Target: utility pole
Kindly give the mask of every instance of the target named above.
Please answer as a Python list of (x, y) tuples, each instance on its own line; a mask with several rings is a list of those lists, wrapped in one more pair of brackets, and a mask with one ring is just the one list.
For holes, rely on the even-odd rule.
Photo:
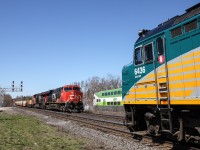
[(23, 81), (21, 81), (21, 83), (19, 87), (15, 87), (14, 81), (12, 81), (12, 83), (11, 88), (1, 88), (0, 86), (0, 107), (4, 106), (3, 105), (4, 100), (4, 96), (6, 92), (22, 92), (23, 90)]

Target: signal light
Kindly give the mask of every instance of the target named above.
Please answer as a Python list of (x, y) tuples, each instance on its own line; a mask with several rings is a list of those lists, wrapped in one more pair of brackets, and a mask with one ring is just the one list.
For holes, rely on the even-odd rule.
[(23, 89), (23, 81), (21, 81), (21, 89), (20, 87), (22, 93)]
[(14, 81), (12, 81), (12, 92), (14, 92)]

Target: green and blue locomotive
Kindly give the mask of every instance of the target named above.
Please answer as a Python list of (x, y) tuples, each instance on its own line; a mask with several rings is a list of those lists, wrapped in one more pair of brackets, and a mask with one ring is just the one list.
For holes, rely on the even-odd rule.
[(147, 134), (155, 135), (159, 136), (164, 134), (170, 137), (176, 138), (180, 141), (191, 141), (200, 142), (200, 3), (186, 10), (184, 14), (174, 17), (159, 25), (155, 28), (151, 30), (143, 30), (139, 31), (139, 37), (134, 46), (133, 61), (132, 63), (123, 67), (122, 74), (123, 85), (122, 86), (122, 97), (126, 115), (126, 126), (134, 133), (141, 131), (146, 131)]

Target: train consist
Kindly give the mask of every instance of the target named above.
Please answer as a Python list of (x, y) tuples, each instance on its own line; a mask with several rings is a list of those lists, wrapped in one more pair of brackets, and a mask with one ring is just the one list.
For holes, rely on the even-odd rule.
[(190, 141), (200, 143), (200, 3), (188, 9), (187, 9), (185, 13), (179, 16), (176, 16), (159, 25), (155, 29), (149, 30), (141, 30), (139, 33), (139, 37), (134, 46), (133, 62), (130, 64), (123, 67), (122, 72), (122, 78), (123, 82), (122, 89), (122, 95), (126, 116), (126, 126), (135, 134), (144, 133), (140, 131), (146, 131), (145, 133), (158, 136), (163, 135), (182, 141)]
[(94, 94), (93, 105), (95, 110), (104, 110), (108, 111), (110, 110), (115, 111), (119, 111), (119, 110), (123, 111), (124, 109), (123, 110), (122, 97), (122, 88), (116, 88), (118, 89), (113, 89), (109, 90), (101, 91)]
[[(80, 86), (76, 85), (65, 85), (65, 86), (51, 90), (33, 95), (32, 100), (22, 101), (16, 101), (15, 104), (18, 105), (23, 106), (40, 108), (47, 109), (57, 109), (62, 111), (73, 112), (71, 111), (76, 110), (79, 112), (83, 111), (83, 104), (82, 100), (83, 94), (81, 91)], [(22, 104), (24, 105), (21, 105)]]

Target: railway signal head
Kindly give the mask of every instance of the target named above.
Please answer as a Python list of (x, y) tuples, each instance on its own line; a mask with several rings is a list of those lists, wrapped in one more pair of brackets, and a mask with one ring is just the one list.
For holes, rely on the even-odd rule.
[(12, 81), (12, 92), (14, 92), (14, 81)]
[(21, 81), (21, 88), (20, 89), (22, 93), (23, 90), (23, 81)]

